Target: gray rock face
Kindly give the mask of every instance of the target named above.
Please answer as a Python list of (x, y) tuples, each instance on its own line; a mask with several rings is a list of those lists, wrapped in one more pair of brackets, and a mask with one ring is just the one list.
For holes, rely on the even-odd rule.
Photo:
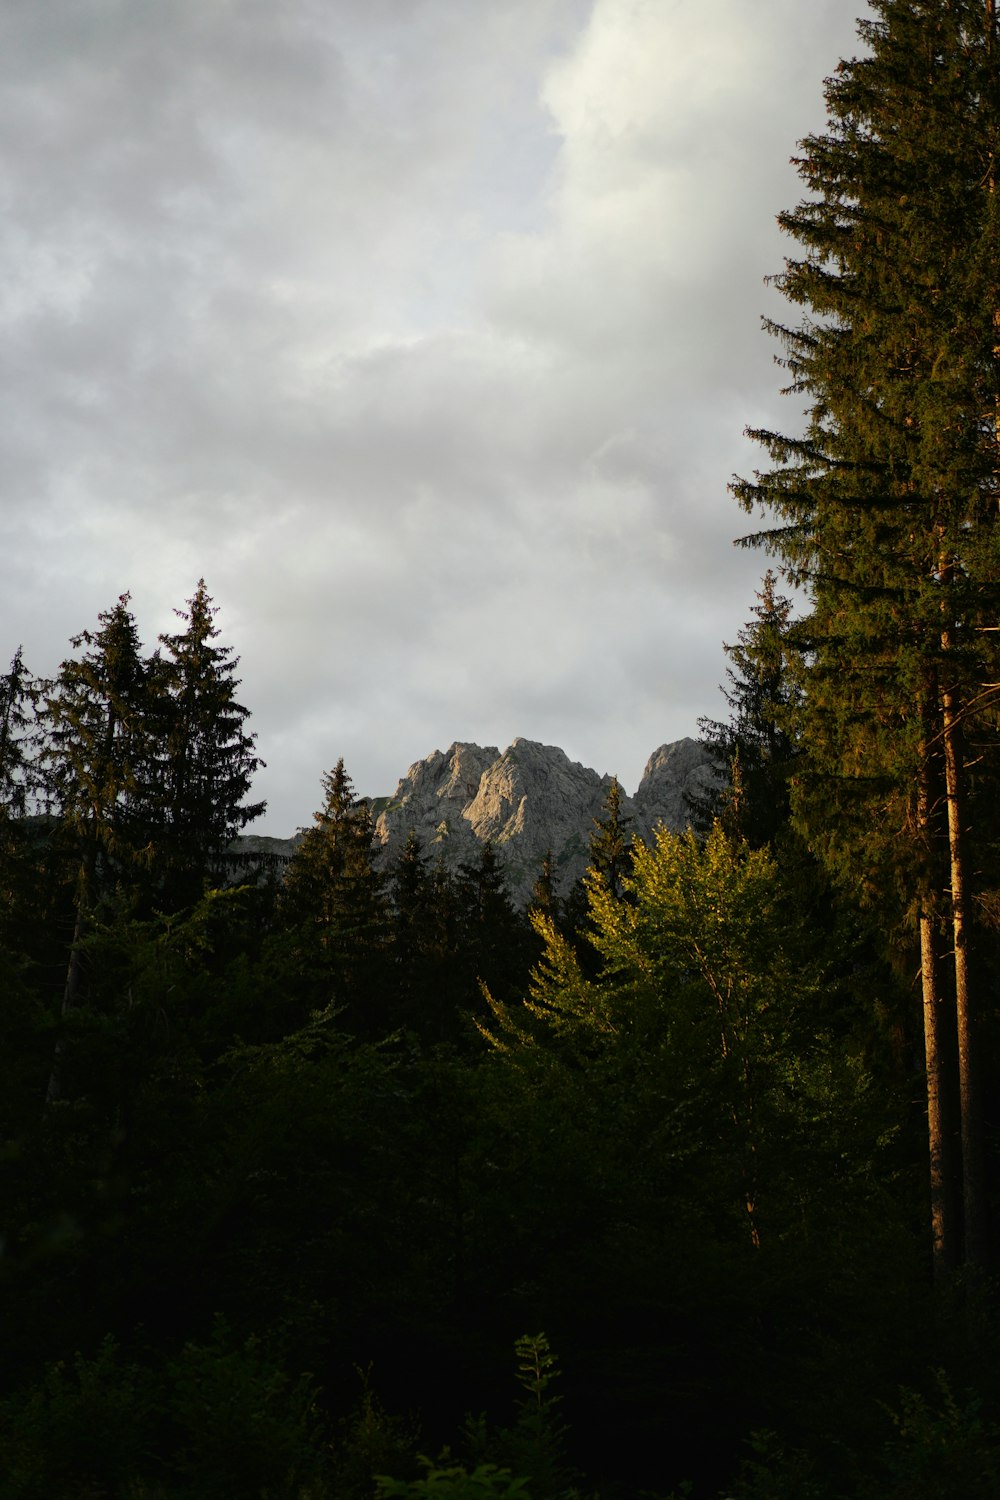
[(649, 759), (634, 800), (637, 827), (645, 838), (660, 821), (671, 830), (678, 831), (686, 827), (689, 821), (687, 798), (706, 793), (718, 783), (718, 774), (701, 743), (691, 738), (685, 738), (658, 748)]
[[(475, 861), (484, 842), (491, 841), (502, 861), (513, 896), (526, 902), (547, 851), (551, 851), (560, 892), (565, 891), (586, 869), (594, 820), (600, 817), (612, 778), (571, 761), (561, 749), (518, 738), (501, 755), (497, 748), (456, 743), (445, 753), (438, 751), (410, 767), (391, 798), (376, 800), (372, 806), (376, 841), (387, 864), (397, 855), (412, 829), (427, 855), (442, 854), (449, 865)], [(708, 785), (714, 775), (703, 747), (691, 738), (662, 746), (651, 756), (635, 796), (622, 798), (622, 811), (639, 835), (647, 838), (659, 822), (676, 831), (688, 824), (685, 795)]]
[(499, 757), (498, 748), (455, 742), (446, 754), (437, 750), (423, 760), (413, 764), (391, 798), (373, 800), (372, 811), (376, 843), (384, 850), (386, 860), (398, 853), (411, 831), (415, 832), (423, 850), (444, 854), (449, 864), (476, 858), (479, 846), (464, 812), (478, 794), (486, 773)]

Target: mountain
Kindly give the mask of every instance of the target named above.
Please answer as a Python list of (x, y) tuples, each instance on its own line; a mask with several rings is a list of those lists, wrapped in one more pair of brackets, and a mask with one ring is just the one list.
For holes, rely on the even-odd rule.
[[(450, 867), (477, 861), (482, 844), (491, 840), (502, 862), (511, 892), (520, 901), (526, 903), (547, 852), (551, 851), (560, 895), (582, 875), (589, 861), (589, 842), (613, 778), (570, 760), (563, 750), (518, 737), (502, 754), (497, 747), (455, 742), (445, 753), (438, 750), (411, 766), (391, 797), (370, 799), (378, 863), (389, 866), (413, 830), (426, 857), (442, 856)], [(632, 832), (648, 839), (659, 822), (675, 831), (688, 824), (687, 798), (708, 789), (716, 776), (703, 744), (686, 738), (661, 746), (650, 757), (635, 795), (622, 797), (621, 812)], [(234, 847), (245, 855), (263, 855), (280, 863), (294, 855), (299, 836), (288, 840), (244, 834)]]
[[(489, 839), (501, 858), (513, 896), (526, 902), (547, 851), (552, 853), (558, 891), (563, 892), (587, 869), (589, 840), (612, 779), (569, 759), (561, 749), (518, 738), (501, 754), (498, 748), (458, 742), (411, 765), (392, 796), (372, 801), (375, 838), (386, 864), (397, 855), (412, 829), (427, 856), (443, 855), (449, 866), (477, 860), (481, 846)], [(676, 831), (688, 825), (686, 796), (704, 790), (715, 777), (705, 748), (697, 741), (687, 738), (660, 747), (650, 758), (635, 796), (622, 798), (622, 813), (635, 833), (647, 838), (659, 822)]]

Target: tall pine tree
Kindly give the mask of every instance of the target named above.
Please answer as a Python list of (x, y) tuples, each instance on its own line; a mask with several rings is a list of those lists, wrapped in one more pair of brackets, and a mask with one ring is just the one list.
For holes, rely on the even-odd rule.
[(22, 649), (18, 646), (7, 673), (0, 676), (0, 817), (22, 817), (27, 808), (33, 780), (34, 696), (33, 680), (23, 661)]
[[(743, 506), (776, 515), (779, 526), (754, 538), (782, 558), (788, 575), (811, 592), (811, 613), (802, 634), (805, 698), (801, 727), (808, 757), (797, 777), (792, 807), (800, 827), (830, 865), (880, 898), (890, 885), (920, 940), (928, 1082), (933, 1248), (936, 1272), (945, 1272), (958, 1252), (946, 1205), (960, 1195), (964, 1209), (963, 1256), (971, 1268), (986, 1261), (985, 1187), (975, 1005), (969, 966), (971, 904), (969, 843), (988, 814), (967, 778), (963, 736), (985, 731), (986, 684), (997, 680), (993, 624), (1000, 601), (997, 421), (1000, 287), (994, 161), (999, 119), (993, 0), (873, 0), (874, 20), (859, 24), (869, 54), (842, 64), (827, 84), (828, 130), (805, 140), (797, 166), (812, 195), (778, 222), (803, 250), (776, 280), (787, 301), (804, 312), (797, 325), (769, 325), (784, 345), (791, 390), (808, 397), (808, 424), (802, 438), (757, 430), (776, 467), (733, 487)], [(950, 994), (958, 1045), (962, 1188), (949, 1180), (946, 1104), (950, 1089), (944, 993)], [(936, 892), (948, 890), (948, 936), (943, 940)], [(945, 991), (941, 959), (950, 948), (951, 982)]]
[(217, 644), (220, 633), (214, 622), (217, 611), (202, 579), (184, 611), (175, 611), (185, 628), (159, 636), (162, 652), (153, 660), (159, 745), (152, 796), (158, 810), (161, 861), (165, 867), (166, 897), (174, 905), (198, 899), (204, 879), (224, 862), (228, 848), (245, 826), (264, 813), (266, 803), (248, 801), (255, 773), (263, 764), (255, 749), (256, 736), (245, 729), (249, 711), (237, 700), (239, 659), (231, 647)]
[(629, 828), (632, 820), (622, 809), (623, 793), (617, 777), (612, 777), (602, 804), (602, 816), (594, 819), (594, 829), (589, 839), (590, 867), (616, 898), (622, 894), (624, 881), (631, 872), (632, 837)]
[[(65, 660), (45, 696), (45, 737), (41, 757), (46, 797), (73, 845), (77, 865), (74, 924), (62, 1003), (64, 1017), (80, 1006), (84, 981), (84, 943), (95, 912), (137, 865), (149, 846), (148, 806), (142, 791), (149, 767), (149, 675), (126, 592), (112, 609), (99, 614), (97, 631), (84, 631), (70, 641), (78, 654)], [(50, 1102), (61, 1095), (65, 1039), (58, 1041), (48, 1092)]]
[(356, 1033), (381, 1034), (390, 1029), (385, 996), (388, 955), (388, 920), (382, 875), (374, 868), (371, 805), (356, 794), (342, 757), (323, 779), (324, 800), (310, 828), (305, 830), (287, 872), (283, 897), (284, 915), (297, 940), (297, 961), (306, 988), (312, 987), (314, 1004), (328, 1004), (331, 999), (348, 1010), (347, 1025)]
[(699, 719), (702, 740), (711, 753), (720, 779), (717, 786), (690, 800), (695, 823), (706, 829), (717, 816), (732, 835), (746, 839), (753, 848), (772, 843), (789, 818), (789, 774), (797, 753), (793, 724), (801, 693), (791, 670), (789, 632), (792, 602), (777, 592), (775, 574), (768, 569), (753, 609), (753, 620), (739, 632), (737, 643), (723, 647), (732, 664), (727, 670), (728, 688), (721, 689), (732, 714), (727, 722)]

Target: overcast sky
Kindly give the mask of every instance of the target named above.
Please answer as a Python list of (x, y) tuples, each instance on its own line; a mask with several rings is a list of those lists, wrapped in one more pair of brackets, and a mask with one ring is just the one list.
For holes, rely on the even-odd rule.
[(53, 673), (75, 635), (127, 590), (148, 647), (205, 576), (224, 640), (240, 654), (241, 692), (267, 766), (258, 788), (271, 804), (257, 831), (285, 834), (312, 820), (323, 774), (342, 755), (360, 793), (389, 793), (410, 763), (458, 739), (505, 747), (517, 735), (556, 745), (634, 791), (648, 756), (660, 743), (695, 733), (699, 714), (722, 717), (723, 646), (747, 619), (767, 559), (731, 545), (751, 525), (726, 492), (729, 478), (758, 464), (743, 427), (797, 422), (758, 319), (783, 307), (762, 283), (786, 253), (773, 216), (801, 196), (789, 159), (800, 137), (824, 125), (822, 79), (857, 48), (855, 0), (151, 0), (0, 0), (0, 476), (0, 653), (4, 666), (20, 641), (34, 673)]

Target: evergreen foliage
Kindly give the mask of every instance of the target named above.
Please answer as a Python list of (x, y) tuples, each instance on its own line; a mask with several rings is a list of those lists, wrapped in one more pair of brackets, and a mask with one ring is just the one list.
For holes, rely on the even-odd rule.
[(731, 712), (728, 722), (699, 719), (702, 741), (710, 751), (719, 776), (719, 789), (696, 800), (691, 809), (696, 825), (705, 833), (718, 816), (728, 831), (755, 847), (774, 842), (788, 822), (790, 776), (796, 756), (795, 714), (802, 704), (802, 693), (792, 675), (789, 635), (792, 601), (776, 591), (776, 575), (769, 569), (753, 610), (753, 620), (739, 632), (737, 644), (723, 647), (732, 664), (727, 670), (728, 687), (722, 690)]
[(522, 981), (527, 966), (528, 942), (524, 919), (515, 909), (506, 882), (501, 858), (490, 840), (481, 846), (478, 861), (461, 866), (455, 892), (459, 913), (458, 938), (459, 942), (458, 957), (465, 974), (464, 985), (467, 995), (483, 984), (505, 997), (515, 993)]
[(256, 737), (245, 730), (248, 711), (236, 698), (239, 681), (235, 676), (239, 661), (229, 646), (217, 645), (216, 611), (202, 578), (185, 611), (175, 610), (185, 629), (158, 637), (162, 651), (150, 664), (156, 689), (154, 716), (157, 744), (151, 793), (157, 816), (158, 832), (169, 867), (169, 898), (174, 906), (197, 898), (208, 872), (219, 866), (236, 835), (265, 811), (265, 802), (247, 803), (254, 775), (264, 765), (254, 750)]
[(590, 865), (614, 897), (621, 896), (624, 881), (630, 870), (631, 836), (627, 830), (631, 820), (622, 813), (622, 790), (617, 778), (613, 776), (604, 799), (601, 817), (594, 820), (595, 826), (590, 838)]
[(314, 826), (302, 832), (300, 842), (285, 881), (286, 901), (291, 914), (316, 926), (322, 946), (329, 945), (343, 927), (345, 915), (351, 927), (361, 926), (363, 918), (354, 908), (368, 908), (376, 881), (372, 861), (372, 830), (369, 804), (355, 796), (353, 784), (342, 759), (323, 778), (324, 803), (314, 816)]
[(70, 642), (80, 654), (63, 662), (57, 679), (46, 692), (44, 737), (41, 758), (45, 797), (70, 841), (71, 852), (77, 863), (73, 922), (62, 1001), (63, 1029), (57, 1040), (47, 1090), (49, 1103), (64, 1094), (66, 1053), (71, 1047), (66, 1022), (82, 1004), (87, 981), (93, 924), (111, 904), (130, 894), (130, 878), (149, 854), (150, 825), (144, 788), (151, 755), (149, 731), (150, 683), (127, 593), (112, 609), (99, 614), (99, 630), (82, 632)]
[(373, 1035), (388, 1029), (381, 991), (387, 957), (388, 921), (382, 879), (373, 864), (371, 811), (367, 802), (356, 797), (342, 758), (323, 779), (324, 803), (314, 816), (313, 826), (304, 831), (285, 877), (280, 906), (295, 937), (296, 962), (312, 1006), (322, 1006), (331, 1000), (349, 1006), (353, 1025)]
[(95, 882), (103, 893), (113, 881), (115, 868), (133, 862), (149, 840), (149, 804), (145, 793), (152, 752), (150, 729), (151, 684), (128, 594), (123, 594), (112, 609), (99, 614), (97, 631), (85, 631), (70, 640), (78, 655), (65, 659), (54, 683), (46, 690), (41, 765), (47, 804), (73, 834), (83, 854), (86, 903), (95, 897)]
[[(761, 507), (781, 524), (747, 541), (761, 543), (783, 559), (788, 576), (809, 589), (810, 613), (798, 632), (804, 693), (798, 725), (807, 755), (795, 775), (792, 807), (798, 826), (829, 867), (893, 915), (904, 915), (921, 942), (931, 1156), (932, 1235), (939, 1277), (957, 1255), (945, 1202), (956, 1195), (942, 1114), (951, 1087), (939, 970), (949, 948), (957, 1046), (965, 1261), (980, 1268), (988, 1259), (981, 1091), (983, 996), (973, 994), (969, 957), (974, 933), (974, 848), (983, 837), (982, 760), (995, 764), (996, 611), (1000, 598), (997, 437), (1000, 391), (996, 328), (1000, 296), (994, 154), (999, 124), (994, 5), (875, 0), (875, 19), (859, 23), (869, 54), (842, 64), (827, 84), (828, 130), (803, 142), (798, 168), (812, 196), (778, 221), (803, 250), (776, 281), (802, 321), (771, 328), (784, 345), (791, 390), (809, 399), (806, 433), (799, 439), (757, 430), (776, 468), (733, 486), (746, 510)], [(948, 938), (940, 932), (940, 889), (948, 889)], [(970, 734), (981, 741), (973, 758), (966, 747)]]
[(23, 661), (22, 649), (18, 647), (7, 672), (0, 677), (0, 818), (7, 822), (11, 817), (25, 816), (32, 791), (34, 708), (35, 697), (33, 680)]
[(59, 883), (51, 867), (52, 852), (49, 848), (47, 861), (41, 851), (48, 847), (45, 818), (26, 816), (34, 812), (39, 791), (37, 701), (38, 687), (24, 663), (19, 647), (6, 674), (0, 677), (0, 990), (6, 990), (12, 1002), (8, 1009), (8, 1022), (17, 1008), (12, 999), (19, 991), (23, 994), (22, 972), (35, 956), (38, 930), (51, 915), (51, 904)]
[(555, 868), (551, 849), (548, 849), (543, 858), (539, 873), (531, 892), (530, 909), (548, 915), (553, 915), (559, 909), (555, 890)]

